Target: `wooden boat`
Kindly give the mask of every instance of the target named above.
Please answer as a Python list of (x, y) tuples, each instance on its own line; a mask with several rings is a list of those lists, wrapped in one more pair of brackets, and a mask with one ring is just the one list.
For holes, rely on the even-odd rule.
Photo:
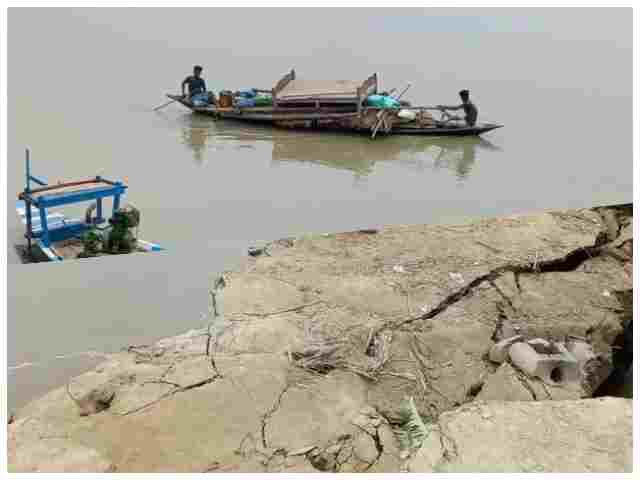
[[(196, 106), (187, 99), (178, 95), (166, 95), (172, 100), (178, 102), (196, 113), (207, 115), (220, 119), (228, 119), (269, 124), (276, 127), (349, 131), (373, 135), (379, 134), (446, 136), (460, 136), (479, 135), (501, 127), (502, 125), (491, 123), (481, 123), (475, 126), (459, 125), (442, 119), (438, 121), (433, 119), (427, 111), (436, 109), (432, 107), (403, 107), (396, 109), (383, 109), (366, 105), (368, 96), (378, 92), (377, 75), (375, 73), (362, 82), (342, 80), (331, 81), (303, 80), (297, 78), (293, 69), (279, 81), (273, 89), (259, 91), (272, 93), (273, 105), (265, 107), (241, 107), (234, 105), (227, 107), (216, 105)], [(397, 114), (402, 110), (412, 111), (416, 119), (407, 121)]]
[[(91, 230), (96, 230), (107, 236), (115, 227), (114, 218), (121, 213), (120, 202), (128, 186), (120, 181), (113, 181), (97, 176), (91, 179), (50, 185), (42, 179), (31, 175), (29, 153), (27, 149), (26, 168), (26, 186), (24, 191), (19, 193), (15, 211), (26, 228), (25, 236), (28, 245), (17, 245), (16, 249), (24, 263), (44, 261), (61, 261), (85, 256), (86, 250), (82, 235)], [(144, 252), (155, 252), (164, 250), (157, 244), (133, 237), (132, 247), (124, 251), (118, 248), (97, 252), (88, 256), (101, 256), (114, 254)], [(50, 209), (57, 207), (85, 202), (95, 200), (94, 204), (90, 206), (84, 219), (71, 218), (59, 211)], [(102, 217), (102, 200), (109, 197), (113, 199), (113, 216), (108, 222), (110, 226), (100, 226), (108, 221)], [(31, 188), (31, 182), (41, 185), (37, 188)], [(97, 216), (90, 216), (94, 210)]]
[[(180, 103), (195, 113), (211, 116), (220, 119), (230, 119), (258, 123), (263, 123), (286, 128), (322, 129), (327, 130), (350, 130), (355, 133), (370, 134), (370, 128), (349, 127), (345, 125), (335, 125), (342, 120), (347, 120), (356, 118), (362, 114), (350, 112), (345, 113), (327, 112), (303, 112), (280, 110), (278, 111), (271, 107), (239, 108), (219, 108), (213, 105), (203, 106), (195, 106), (181, 96), (173, 95), (166, 95), (171, 99)], [(432, 126), (422, 126), (406, 124), (394, 125), (389, 132), (381, 132), (381, 134), (439, 136), (477, 136), (502, 127), (502, 125), (491, 123), (480, 123), (472, 127), (464, 125), (445, 125), (436, 123)], [(377, 113), (379, 109), (369, 109)], [(286, 125), (292, 123), (296, 125)]]

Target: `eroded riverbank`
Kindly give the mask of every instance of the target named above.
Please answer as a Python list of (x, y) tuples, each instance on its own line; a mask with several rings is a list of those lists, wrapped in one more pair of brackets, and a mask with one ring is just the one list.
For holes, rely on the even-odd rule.
[[(488, 354), (510, 324), (525, 338), (564, 342), (568, 336), (584, 338), (603, 362), (613, 364), (613, 353), (627, 324), (622, 297), (632, 290), (632, 209), (630, 205), (599, 209), (545, 212), (535, 215), (484, 219), (457, 226), (390, 226), (381, 229), (279, 240), (257, 249), (241, 269), (225, 273), (212, 289), (211, 325), (151, 345), (131, 346), (91, 371), (24, 407), (9, 426), (9, 464), (12, 471), (236, 471), (371, 471), (632, 471), (631, 399), (605, 397), (591, 399), (593, 384), (581, 381), (547, 383), (526, 374), (510, 360), (495, 363)], [(421, 448), (407, 449), (401, 440), (404, 424), (402, 404), (411, 397), (429, 432)]]

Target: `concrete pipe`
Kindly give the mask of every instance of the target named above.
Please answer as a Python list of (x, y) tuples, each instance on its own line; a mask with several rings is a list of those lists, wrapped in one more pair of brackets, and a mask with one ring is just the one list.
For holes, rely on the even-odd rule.
[(531, 345), (521, 342), (513, 344), (509, 349), (509, 356), (514, 364), (524, 372), (532, 377), (537, 377), (546, 383), (554, 385), (570, 383), (579, 381), (580, 376), (577, 361), (561, 344), (554, 344), (555, 349), (558, 353), (550, 354), (538, 353)]

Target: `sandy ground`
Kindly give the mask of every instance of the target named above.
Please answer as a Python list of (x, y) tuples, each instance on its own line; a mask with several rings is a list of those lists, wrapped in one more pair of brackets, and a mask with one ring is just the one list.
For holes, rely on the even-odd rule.
[[(9, 471), (232, 472), (315, 472), (480, 471), (619, 472), (632, 470), (632, 400), (619, 398), (589, 398), (592, 392), (584, 382), (550, 385), (529, 377), (508, 362), (498, 365), (488, 360), (488, 351), (504, 334), (505, 325), (516, 325), (524, 337), (563, 341), (568, 334), (585, 337), (601, 357), (607, 359), (624, 328), (619, 293), (631, 290), (632, 212), (630, 206), (576, 211), (550, 211), (534, 215), (479, 220), (456, 226), (390, 226), (383, 229), (285, 239), (266, 244), (237, 271), (223, 273), (219, 284), (211, 287), (212, 307), (208, 326), (150, 345), (130, 346), (89, 372), (69, 381), (73, 402), (64, 386), (22, 408), (9, 426)], [(419, 450), (407, 451), (398, 440), (402, 425), (400, 406), (410, 396), (430, 433)]]

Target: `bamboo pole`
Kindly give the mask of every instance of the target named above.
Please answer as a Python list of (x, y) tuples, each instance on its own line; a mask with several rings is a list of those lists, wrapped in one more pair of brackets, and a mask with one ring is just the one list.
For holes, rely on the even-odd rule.
[[(380, 127), (384, 120), (384, 118), (388, 111), (383, 109), (377, 116), (377, 122), (372, 132), (371, 139), (374, 139)], [(409, 81), (406, 87), (394, 100), (399, 100), (408, 90), (412, 85)], [(386, 130), (388, 132), (392, 128), (389, 126)]]
[(174, 99), (167, 102), (157, 107), (153, 108), (153, 111), (156, 111), (167, 106), (172, 103), (176, 102), (177, 100), (178, 99)]

